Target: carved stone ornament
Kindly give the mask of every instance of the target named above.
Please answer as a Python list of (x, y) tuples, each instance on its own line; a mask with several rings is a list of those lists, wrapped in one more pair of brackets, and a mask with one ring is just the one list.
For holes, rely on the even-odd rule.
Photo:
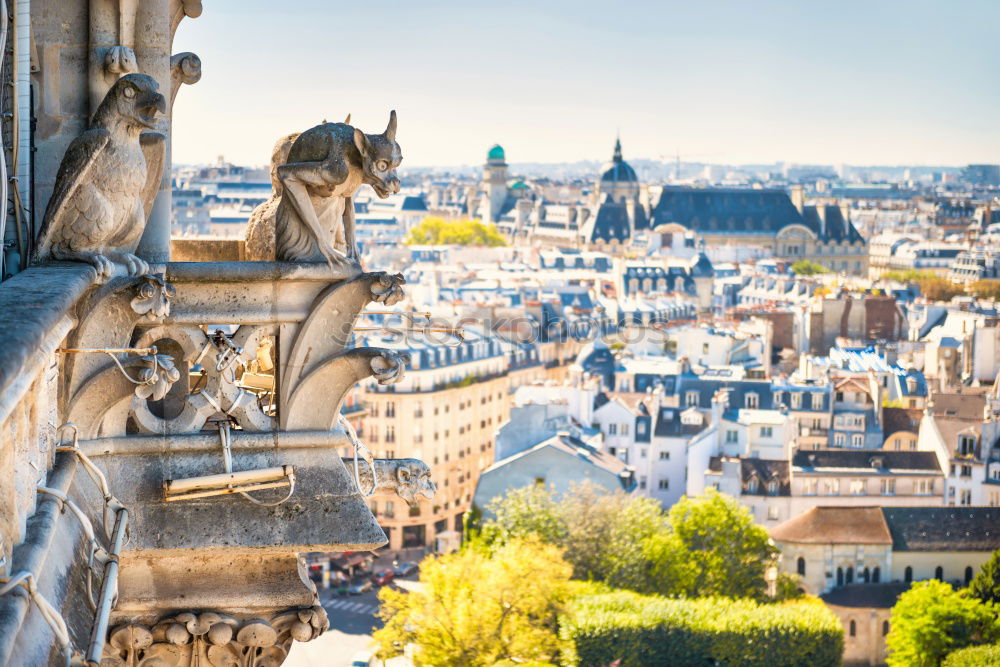
[(175, 288), (164, 280), (163, 276), (152, 274), (148, 274), (141, 277), (136, 287), (136, 295), (131, 301), (131, 307), (138, 315), (145, 315), (148, 320), (153, 321), (160, 320), (170, 315), (170, 301), (176, 294)]
[[(356, 243), (353, 197), (360, 185), (369, 184), (381, 199), (398, 192), (400, 186), (396, 170), (402, 159), (400, 148), (395, 139), (397, 120), (393, 110), (386, 130), (379, 134), (366, 134), (346, 123), (324, 123), (299, 134), (289, 142), (291, 135), (280, 140), (272, 154), (272, 170), (276, 173), (280, 188), (275, 184), (276, 206), (272, 200), (256, 208), (246, 231), (249, 259), (307, 262), (326, 262), (335, 267), (358, 265), (360, 261)], [(275, 257), (257, 256), (255, 250), (265, 251), (271, 246), (267, 237), (274, 238)]]
[(36, 260), (56, 259), (87, 262), (95, 266), (101, 279), (106, 280), (114, 274), (116, 263), (124, 266), (130, 275), (148, 274), (149, 266), (134, 254), (159, 187), (164, 166), (165, 142), (162, 134), (144, 131), (154, 128), (157, 113), (166, 112), (166, 101), (159, 92), (156, 80), (144, 74), (129, 74), (117, 80), (98, 107), (90, 128), (71, 143), (63, 158), (43, 221), (36, 254)]
[[(359, 474), (362, 492), (370, 494), (384, 494), (393, 493), (405, 501), (411, 507), (418, 505), (418, 497), (423, 497), (429, 500), (433, 499), (437, 489), (431, 478), (431, 470), (427, 464), (417, 459), (408, 458), (404, 459), (374, 459), (377, 485), (373, 490), (371, 469), (365, 461), (359, 461)], [(352, 463), (348, 462), (349, 469)]]
[(137, 624), (127, 624), (116, 627), (110, 632), (101, 661), (101, 667), (278, 667), (286, 658), (293, 641), (307, 642), (321, 635), (328, 627), (327, 614), (320, 605), (281, 613), (268, 621), (262, 619), (238, 620), (217, 612), (181, 613), (164, 618), (151, 627)]
[(371, 292), (373, 296), (372, 301), (388, 306), (392, 306), (402, 300), (405, 296), (402, 285), (405, 285), (405, 280), (401, 273), (391, 274), (384, 272), (379, 272), (377, 280), (372, 283), (371, 288)]
[(150, 399), (156, 401), (163, 399), (173, 384), (179, 380), (181, 374), (175, 367), (173, 358), (167, 355), (157, 354), (139, 357), (139, 363), (141, 364), (137, 378), (138, 383), (135, 389), (135, 395), (140, 399)]

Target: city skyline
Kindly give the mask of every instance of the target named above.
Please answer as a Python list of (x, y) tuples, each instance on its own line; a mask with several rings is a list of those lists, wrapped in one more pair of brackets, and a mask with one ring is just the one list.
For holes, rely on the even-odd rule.
[[(1000, 50), (990, 33), (1000, 6), (970, 1), (941, 7), (928, 2), (840, 3), (837, 8), (799, 7), (793, 16), (782, 3), (713, 3), (711, 7), (638, 3), (613, 11), (593, 3), (510, 3), (504, 12), (446, 2), (371, 7), (336, 7), (308, 0), (289, 11), (264, 2), (219, 2), (198, 21), (182, 23), (174, 49), (197, 51), (204, 64), (203, 81), (180, 92), (175, 108), (174, 157), (178, 163), (212, 162), (220, 154), (239, 164), (265, 164), (276, 137), (351, 113), (355, 124), (370, 132), (382, 130), (392, 107), (398, 111), (405, 167), (478, 165), (490, 144), (501, 143), (513, 162), (568, 162), (605, 159), (618, 132), (629, 157), (722, 164), (771, 163), (879, 165), (953, 165), (998, 161), (1000, 133), (990, 131), (1000, 92), (984, 84)], [(262, 43), (274, 44), (275, 34), (287, 36), (280, 59)], [(302, 23), (301, 12), (330, 19)], [(366, 29), (337, 30), (338, 23)]]

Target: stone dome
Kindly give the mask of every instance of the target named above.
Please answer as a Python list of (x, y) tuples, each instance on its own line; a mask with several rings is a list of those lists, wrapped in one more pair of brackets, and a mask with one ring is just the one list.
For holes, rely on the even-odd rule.
[(603, 167), (600, 179), (603, 182), (638, 182), (637, 176), (634, 170), (628, 163), (623, 160), (622, 155), (620, 139), (616, 139), (612, 160)]

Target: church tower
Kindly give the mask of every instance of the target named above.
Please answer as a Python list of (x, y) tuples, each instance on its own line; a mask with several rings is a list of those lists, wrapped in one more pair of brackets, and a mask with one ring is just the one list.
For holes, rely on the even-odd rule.
[(508, 196), (507, 182), (508, 178), (508, 166), (505, 161), (505, 151), (499, 144), (495, 144), (488, 152), (486, 164), (484, 166), (484, 189), (486, 194), (480, 210), (480, 214), (484, 222), (497, 223)]

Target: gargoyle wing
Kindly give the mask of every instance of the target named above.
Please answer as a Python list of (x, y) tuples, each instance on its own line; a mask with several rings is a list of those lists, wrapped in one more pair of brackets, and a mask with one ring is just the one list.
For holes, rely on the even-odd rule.
[(147, 221), (153, 204), (159, 190), (165, 162), (165, 135), (155, 132), (145, 132), (140, 135), (140, 143), (145, 158), (147, 171), (146, 181), (142, 191), (142, 198), (144, 211)]
[(95, 128), (86, 131), (71, 142), (63, 158), (58, 171), (53, 192), (49, 200), (36, 247), (35, 259), (45, 258), (49, 255), (54, 235), (57, 231), (69, 200), (82, 184), (86, 182), (99, 154), (103, 151), (110, 139), (110, 131), (100, 128)]

